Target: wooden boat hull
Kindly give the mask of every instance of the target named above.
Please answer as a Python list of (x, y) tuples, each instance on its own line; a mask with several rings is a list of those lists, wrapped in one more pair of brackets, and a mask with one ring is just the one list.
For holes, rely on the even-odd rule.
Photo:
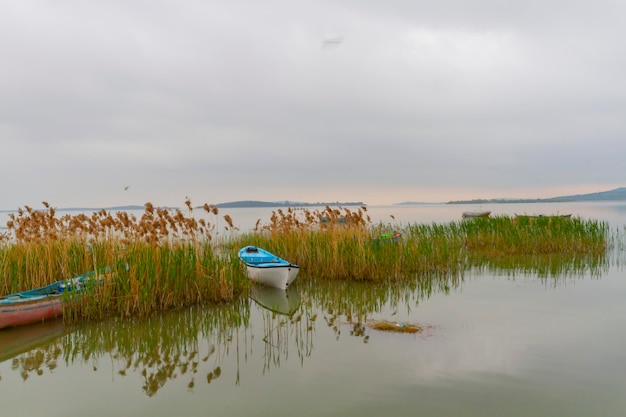
[(0, 329), (25, 325), (52, 319), (62, 315), (62, 301), (61, 294), (56, 295), (44, 296), (38, 299), (33, 299), (17, 303), (6, 304), (4, 303), (0, 304)]
[(33, 289), (0, 297), (0, 329), (25, 325), (52, 319), (61, 316), (63, 312), (63, 300), (71, 296), (63, 294), (70, 292), (75, 293), (80, 293), (84, 291), (86, 285), (98, 284), (102, 279), (99, 275), (111, 271), (113, 267), (109, 266), (96, 271), (89, 272), (67, 280), (58, 281), (43, 287)]
[(548, 219), (557, 218), (568, 219), (572, 217), (572, 214), (568, 214), (546, 215), (541, 215), (543, 214), (535, 215), (523, 215), (515, 214), (516, 219), (517, 218), (524, 219)]
[(252, 246), (246, 246), (239, 251), (238, 255), (241, 261), (245, 263), (249, 279), (255, 282), (268, 286), (285, 290), (297, 277), (299, 270), (299, 266), (286, 261), (275, 255), (263, 249)]

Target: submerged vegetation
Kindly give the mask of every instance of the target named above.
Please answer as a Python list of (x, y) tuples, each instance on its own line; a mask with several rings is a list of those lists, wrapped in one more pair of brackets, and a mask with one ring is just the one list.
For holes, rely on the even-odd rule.
[(44, 201), (44, 211), (27, 207), (10, 215), (6, 230), (0, 237), (0, 294), (7, 294), (40, 286), (112, 265), (113, 274), (91, 290), (84, 300), (67, 304), (65, 318), (74, 321), (115, 316), (147, 316), (156, 311), (204, 303), (232, 302), (247, 292), (250, 283), (235, 253), (244, 245), (257, 245), (300, 265), (302, 274), (299, 280), (357, 281), (381, 284), (392, 282), (418, 282), (420, 287), (430, 288), (434, 285), (448, 285), (448, 278), (461, 276), (468, 268), (484, 267), (495, 268), (522, 267), (544, 274), (601, 267), (611, 242), (607, 223), (576, 218), (519, 218), (503, 216), (465, 220), (443, 224), (408, 224), (401, 227), (371, 222), (366, 208), (282, 209), (275, 210), (267, 223), (259, 219), (253, 230), (241, 232), (228, 214), (220, 217), (217, 207), (207, 204), (195, 209), (187, 199), (186, 210), (157, 208), (148, 202), (140, 218), (126, 212), (97, 211), (89, 216), (82, 213), (58, 216), (54, 208)]
[(391, 332), (404, 333), (418, 333), (424, 331), (424, 327), (418, 324), (398, 322), (394, 322), (386, 320), (376, 320), (368, 323), (368, 326), (376, 330)]

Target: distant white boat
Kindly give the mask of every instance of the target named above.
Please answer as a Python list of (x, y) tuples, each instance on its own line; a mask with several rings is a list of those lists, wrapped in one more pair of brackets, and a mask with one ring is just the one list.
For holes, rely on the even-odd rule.
[(265, 285), (285, 290), (296, 278), (299, 271), (299, 266), (286, 261), (275, 255), (263, 249), (253, 246), (246, 246), (239, 251), (238, 255), (241, 261), (245, 263), (247, 270), (249, 279), (255, 282)]
[(571, 218), (573, 214), (569, 214), (546, 215), (541, 214), (537, 215), (528, 215), (524, 214), (524, 215), (515, 214), (516, 219), (517, 218), (525, 218), (529, 219), (538, 218), (549, 218), (547, 219), (554, 218)]
[(462, 218), (487, 218), (491, 215), (491, 211), (467, 211), (462, 213)]

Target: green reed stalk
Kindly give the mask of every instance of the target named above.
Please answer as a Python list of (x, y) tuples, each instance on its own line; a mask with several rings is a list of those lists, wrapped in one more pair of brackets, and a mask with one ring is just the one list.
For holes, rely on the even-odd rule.
[(384, 225), (349, 227), (301, 228), (246, 234), (235, 240), (233, 247), (249, 244), (260, 246), (282, 257), (300, 265), (302, 269), (319, 278), (376, 281), (394, 279), (411, 274), (422, 276), (455, 275), (481, 260), (515, 256), (548, 255), (565, 257), (571, 261), (577, 259), (602, 256), (608, 248), (608, 226), (602, 222), (557, 218), (524, 221), (504, 216), (487, 219), (482, 218), (444, 224), (410, 224), (400, 229), (401, 239), (397, 242), (386, 242), (375, 239), (384, 229)]

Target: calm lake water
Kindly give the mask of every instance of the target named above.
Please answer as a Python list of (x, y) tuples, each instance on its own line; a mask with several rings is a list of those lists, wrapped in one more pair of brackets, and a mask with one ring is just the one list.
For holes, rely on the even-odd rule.
[[(17, 416), (402, 416), (625, 416), (626, 410), (626, 275), (623, 266), (626, 202), (605, 203), (486, 205), (479, 207), (497, 214), (565, 214), (607, 221), (617, 238), (613, 254), (598, 266), (561, 266), (544, 273), (488, 265), (430, 283), (416, 282), (384, 286), (338, 283), (314, 283), (316, 271), (304, 271), (287, 294), (257, 287), (249, 297), (227, 306), (183, 309), (156, 315), (145, 321), (116, 321), (66, 328), (61, 321), (0, 332), (0, 398), (4, 415)], [(395, 224), (457, 221), (464, 210), (478, 210), (478, 206), (444, 205), (368, 207), (372, 221)], [(224, 209), (242, 230), (253, 226), (257, 219), (268, 220), (272, 209)], [(374, 319), (421, 325), (426, 330), (418, 334), (382, 332), (367, 326)]]

